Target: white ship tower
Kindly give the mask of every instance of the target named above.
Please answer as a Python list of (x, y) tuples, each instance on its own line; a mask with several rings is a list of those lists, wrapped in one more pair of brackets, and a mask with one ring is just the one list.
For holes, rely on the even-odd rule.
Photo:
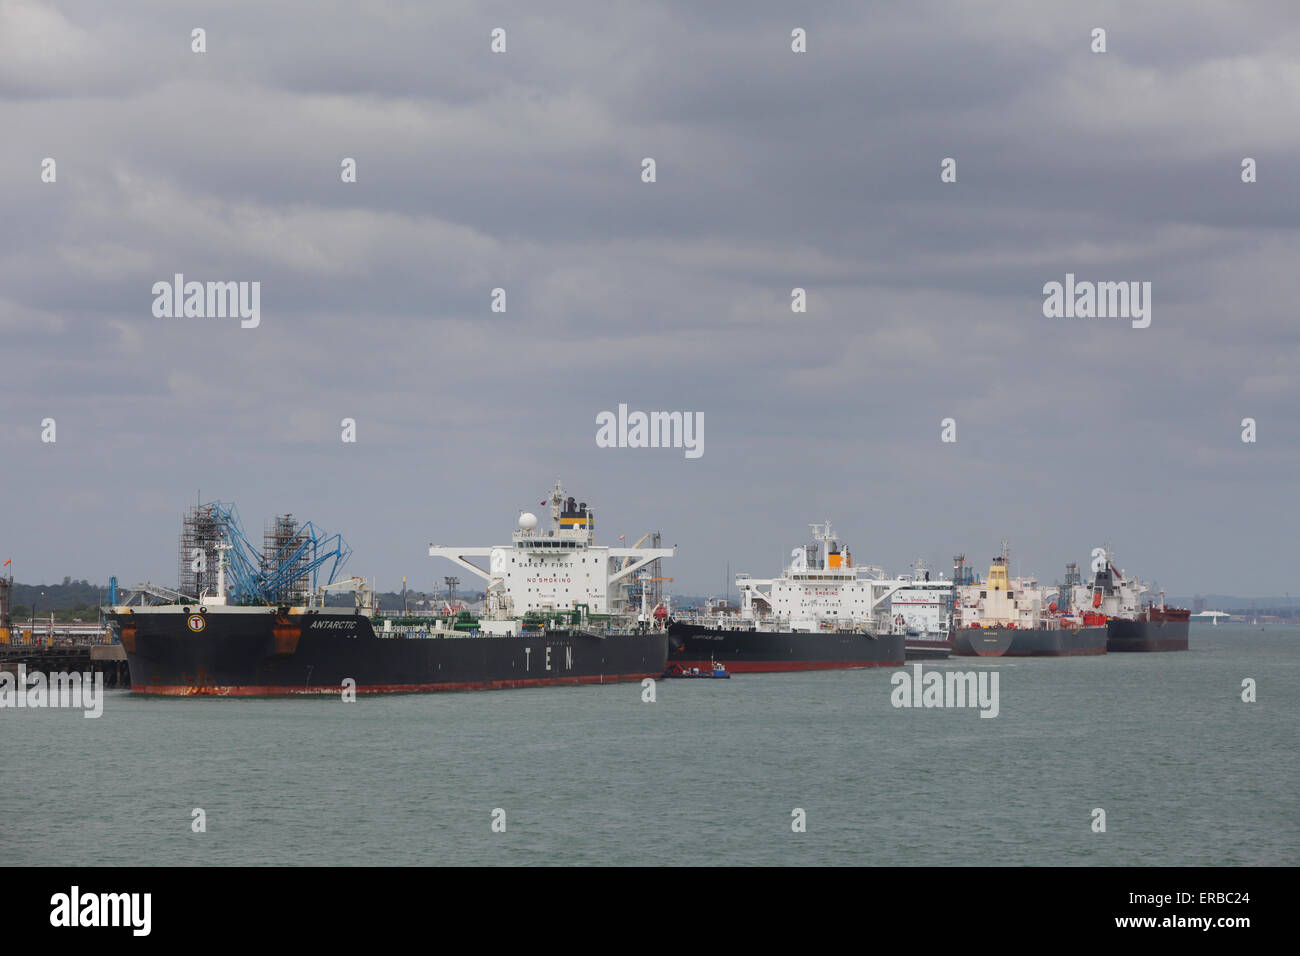
[[(531, 512), (521, 512), (510, 546), (458, 547), (430, 545), (429, 556), (446, 558), (487, 583), (488, 607), (480, 628), (491, 634), (518, 634), (522, 628), (520, 617), (531, 612), (543, 613), (576, 612), (582, 615), (616, 616), (623, 614), (626, 586), (640, 570), (656, 560), (674, 556), (674, 548), (610, 547), (594, 544), (594, 514), (586, 504), (566, 495), (559, 481), (550, 493), (551, 519), (548, 528), (539, 528), (539, 518)], [(472, 562), (471, 558), (488, 558), (487, 570)]]
[(1076, 589), (1070, 600), (1071, 609), (1076, 613), (1096, 612), (1107, 616), (1129, 620), (1136, 619), (1141, 611), (1141, 596), (1150, 589), (1135, 578), (1127, 577), (1123, 571), (1115, 566), (1109, 541), (1105, 547), (1095, 550), (1094, 579), (1090, 587)]
[(813, 543), (792, 550), (790, 563), (778, 578), (758, 579), (745, 574), (736, 575), (736, 583), (740, 593), (740, 619), (751, 624), (763, 620), (799, 633), (826, 630), (889, 630), (888, 599), (893, 592), (907, 583), (904, 579), (887, 579), (879, 568), (855, 567), (849, 550), (838, 538), (828, 522), (811, 524)]
[(945, 640), (952, 625), (952, 612), (955, 583), (942, 577), (932, 578), (930, 568), (923, 557), (911, 565), (912, 577), (891, 596), (890, 603), (895, 632)]

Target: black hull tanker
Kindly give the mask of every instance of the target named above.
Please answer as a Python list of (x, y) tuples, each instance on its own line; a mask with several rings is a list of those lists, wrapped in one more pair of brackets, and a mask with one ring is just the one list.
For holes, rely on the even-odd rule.
[(1060, 606), (1033, 578), (1009, 576), (1009, 552), (1004, 541), (1001, 555), (992, 559), (986, 582), (960, 585), (957, 590), (953, 656), (1014, 657), (1100, 655), (1107, 651), (1107, 630), (1105, 616), (1089, 611), (1076, 612)]
[(962, 627), (953, 643), (953, 657), (1074, 657), (1080, 654), (1106, 654), (1106, 628), (1099, 626), (1086, 627)]
[(1017, 657), (1048, 656), (1055, 657), (1103, 654), (1107, 652), (1107, 627), (1100, 625), (1077, 627), (1000, 628), (963, 628), (958, 631), (953, 654), (957, 656), (994, 656)]
[(1149, 589), (1134, 577), (1128, 576), (1115, 566), (1108, 547), (1096, 550), (1096, 571), (1091, 589), (1080, 589), (1080, 597), (1090, 601), (1091, 608), (1106, 615), (1108, 623), (1108, 651), (1113, 652), (1144, 652), (1185, 651), (1189, 649), (1190, 610), (1165, 606), (1162, 594), (1160, 604), (1141, 605), (1141, 595)]
[(714, 660), (736, 673), (779, 672), (902, 666), (906, 659), (905, 636), (889, 615), (890, 596), (909, 581), (887, 578), (872, 569), (856, 567), (849, 549), (826, 523), (811, 524), (813, 542), (792, 549), (790, 562), (775, 578), (759, 579), (739, 573), (735, 580), (740, 596), (740, 608), (714, 607), (694, 617), (679, 617), (669, 622), (670, 662), (706, 668)]
[(953, 652), (954, 643), (951, 637), (943, 638), (935, 638), (931, 636), (915, 636), (909, 635), (906, 639), (906, 657), (907, 661), (947, 659)]
[(1140, 617), (1133, 620), (1109, 617), (1107, 647), (1108, 652), (1148, 652), (1185, 651), (1189, 649), (1189, 633), (1190, 611), (1184, 609), (1164, 608), (1150, 608)]
[(578, 628), (499, 636), (427, 628), (389, 633), (375, 630), (367, 616), (328, 610), (272, 613), (253, 608), (180, 609), (152, 613), (146, 608), (114, 615), (132, 676), (132, 690), (142, 694), (182, 696), (244, 696), (338, 694), (349, 685), (359, 693), (450, 691), (609, 683), (661, 676), (667, 660), (668, 636), (663, 630), (608, 635)]
[(955, 631), (951, 656), (968, 656), (999, 657), (1004, 655), (1010, 646), (1012, 633), (1010, 629), (1000, 628), (984, 628), (960, 628)]
[(901, 635), (874, 635), (857, 632), (818, 632), (768, 631), (728, 628), (674, 621), (669, 624), (670, 662), (687, 666), (704, 667), (715, 661), (726, 665), (729, 671), (737, 673), (779, 672), (901, 666), (905, 660), (905, 638)]
[[(358, 577), (316, 587), (315, 569), (328, 565), (331, 576), (349, 551), (340, 539), (321, 539), (310, 524), (300, 526), (287, 515), (277, 518), (262, 555), (251, 551), (233, 508), (218, 502), (197, 506), (186, 520), (181, 553), (215, 553), (215, 580), (181, 580), (191, 590), (161, 593), (164, 603), (146, 604), (143, 597), (165, 590), (142, 584), (140, 606), (132, 601), (104, 609), (125, 650), (135, 693), (182, 696), (241, 696), (446, 691), (609, 683), (661, 677), (669, 656), (664, 607), (648, 608), (647, 589), (641, 586), (639, 609), (629, 599), (629, 586), (674, 549), (605, 547), (594, 545), (594, 517), (587, 505), (566, 497), (559, 483), (550, 493), (551, 527), (539, 530), (537, 515), (521, 511), (511, 545), (461, 548), (430, 546), (429, 555), (447, 559), (484, 581), (484, 603), (479, 613), (448, 605), (441, 614), (418, 617), (380, 616), (371, 587)], [(330, 591), (352, 591), (355, 607), (330, 606)], [(340, 542), (319, 554), (321, 542)]]

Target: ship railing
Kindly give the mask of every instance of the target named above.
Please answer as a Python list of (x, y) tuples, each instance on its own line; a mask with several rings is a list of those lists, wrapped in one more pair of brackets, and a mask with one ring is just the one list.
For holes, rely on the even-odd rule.
[(28, 623), (14, 624), (9, 627), (9, 638), (7, 644), (11, 646), (47, 647), (56, 646), (101, 646), (119, 643), (110, 628), (88, 629), (83, 625), (62, 626), (56, 623), (53, 627), (37, 622), (34, 626)]
[(440, 627), (436, 625), (447, 623), (442, 619), (432, 619), (427, 623), (416, 623), (396, 625), (386, 629), (381, 626), (373, 628), (373, 632), (376, 638), (424, 638), (442, 636), (467, 636), (472, 632), (466, 631), (458, 631), (449, 626)]
[[(401, 625), (389, 629), (377, 628), (373, 631), (377, 639), (423, 639), (453, 637), (475, 637), (494, 636), (478, 628), (467, 630), (443, 629), (418, 625)], [(607, 625), (602, 627), (579, 626), (584, 632), (606, 636), (620, 636), (633, 628), (621, 628)], [(522, 628), (517, 637), (540, 637), (547, 633), (547, 629), (533, 628)], [(649, 626), (646, 633), (662, 629)]]
[(736, 630), (751, 631), (756, 629), (759, 624), (770, 624), (781, 623), (771, 619), (763, 619), (745, 618), (734, 615), (718, 615), (693, 614), (689, 615), (675, 615), (674, 620), (679, 623), (689, 624), (708, 627), (723, 630)]

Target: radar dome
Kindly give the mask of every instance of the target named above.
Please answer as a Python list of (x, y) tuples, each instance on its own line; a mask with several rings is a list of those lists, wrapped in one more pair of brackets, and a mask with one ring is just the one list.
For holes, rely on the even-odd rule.
[(530, 512), (522, 512), (519, 517), (519, 528), (524, 531), (530, 531), (536, 528), (538, 523), (538, 519), (536, 515)]

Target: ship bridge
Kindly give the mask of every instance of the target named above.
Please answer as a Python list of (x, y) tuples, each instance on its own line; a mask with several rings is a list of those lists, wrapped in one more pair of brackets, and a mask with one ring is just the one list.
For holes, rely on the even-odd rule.
[[(594, 515), (586, 504), (566, 495), (558, 481), (548, 498), (551, 509), (550, 527), (540, 528), (538, 517), (530, 512), (521, 512), (510, 546), (466, 547), (429, 546), (429, 556), (445, 558), (488, 583), (489, 604), (506, 616), (521, 615), (529, 611), (569, 610), (584, 605), (594, 615), (621, 612), (626, 582), (657, 559), (673, 557), (675, 548), (617, 548), (594, 545)], [(469, 559), (488, 558), (487, 570)]]
[(909, 581), (887, 578), (883, 570), (873, 567), (855, 567), (849, 548), (840, 541), (828, 522), (811, 524), (813, 542), (792, 550), (790, 563), (778, 578), (756, 579), (747, 574), (737, 575), (736, 582), (741, 598), (740, 618), (750, 620), (767, 616), (789, 624), (794, 630), (813, 630), (829, 626), (855, 627), (886, 624), (882, 616), (891, 595)]

